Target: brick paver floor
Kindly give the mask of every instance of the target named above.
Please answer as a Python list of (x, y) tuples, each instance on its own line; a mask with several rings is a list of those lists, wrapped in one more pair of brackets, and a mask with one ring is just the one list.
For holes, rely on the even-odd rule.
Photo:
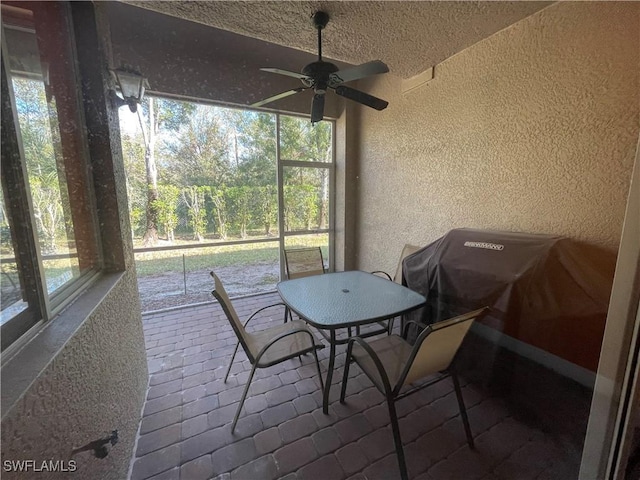
[[(399, 477), (386, 405), (382, 396), (355, 365), (351, 370), (346, 404), (337, 402), (345, 347), (338, 347), (337, 367), (328, 416), (322, 413), (320, 388), (312, 355), (257, 371), (234, 435), (229, 429), (251, 366), (243, 353), (238, 353), (228, 382), (224, 382), (225, 371), (237, 340), (219, 305), (213, 302), (143, 316), (150, 379), (130, 479), (177, 480), (220, 479), (258, 480), (287, 479), (395, 479)], [(463, 377), (463, 394), (476, 444), (475, 450), (468, 449), (451, 381), (446, 380), (397, 403), (400, 426), (410, 477), (421, 480), (460, 479), (508, 480), (517, 479), (568, 479), (577, 477), (579, 454), (558, 439), (520, 420), (501, 397), (489, 394), (476, 384), (465, 382)], [(259, 308), (279, 301), (277, 293), (234, 300), (234, 305), (243, 319)], [(259, 329), (282, 321), (283, 308), (277, 307), (256, 318), (251, 328)], [(320, 351), (321, 368), (326, 372), (328, 347)]]

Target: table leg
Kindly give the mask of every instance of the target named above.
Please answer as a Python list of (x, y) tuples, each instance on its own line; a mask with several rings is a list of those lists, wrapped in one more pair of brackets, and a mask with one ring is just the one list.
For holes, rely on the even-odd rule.
[(323, 394), (323, 413), (328, 415), (328, 409), (329, 397), (333, 373), (335, 360), (336, 344), (336, 337), (335, 328), (330, 331), (330, 346), (329, 361), (325, 385), (325, 388)]

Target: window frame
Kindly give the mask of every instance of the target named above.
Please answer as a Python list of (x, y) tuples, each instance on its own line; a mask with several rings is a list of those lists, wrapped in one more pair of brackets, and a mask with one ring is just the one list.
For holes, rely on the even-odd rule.
[[(43, 257), (40, 248), (26, 162), (14, 92), (10, 85), (13, 78), (8, 65), (9, 54), (5, 34), (5, 23), (1, 25), (2, 48), (1, 53), (1, 66), (2, 99), (1, 110), (2, 144), (2, 190), (7, 207), (7, 216), (17, 269), (26, 309), (9, 318), (0, 326), (2, 359), (2, 365), (18, 350), (98, 279), (103, 267), (102, 243), (99, 230), (94, 181), (89, 152), (86, 124), (84, 114), (85, 107), (82, 95), (80, 75), (70, 5), (66, 3), (60, 5), (61, 20), (68, 30), (63, 34), (66, 38), (69, 68), (68, 75), (73, 83), (71, 90), (76, 92), (69, 104), (73, 117), (81, 127), (73, 141), (77, 142), (77, 173), (81, 171), (83, 187), (80, 194), (87, 203), (87, 214), (90, 219), (90, 225), (86, 226), (90, 235), (93, 265), (49, 293), (44, 272)], [(65, 212), (65, 222), (77, 220)], [(80, 230), (74, 225), (74, 232)], [(77, 243), (77, 236), (72, 240)]]
[[(5, 322), (1, 327), (2, 347), (3, 351), (34, 326), (43, 320), (43, 306), (48, 301), (43, 297), (42, 284), (38, 271), (38, 249), (35, 243), (34, 221), (29, 195), (24, 187), (26, 173), (23, 159), (22, 144), (19, 139), (18, 124), (15, 115), (15, 103), (12, 89), (8, 87), (9, 78), (5, 69), (6, 45), (4, 38), (4, 28), (2, 29), (1, 84), (2, 105), (1, 110), (1, 134), (2, 138), (1, 171), (2, 191), (5, 196), (5, 204), (11, 209), (6, 216), (10, 226), (15, 259), (21, 280), (20, 287), (24, 292), (27, 308)], [(15, 250), (16, 243), (22, 245), (22, 249)], [(25, 285), (21, 284), (24, 277)]]
[[(298, 118), (306, 118), (300, 115), (276, 112), (276, 145), (278, 201), (279, 209), (278, 213), (280, 264), (280, 279), (286, 279), (285, 270), (284, 252), (286, 239), (316, 234), (328, 234), (328, 271), (333, 271), (335, 267), (335, 190), (336, 138), (336, 125), (335, 120), (322, 120), (329, 123), (331, 128), (331, 158), (329, 162), (290, 160), (282, 157), (280, 148), (281, 124), (280, 120), (282, 116)], [(285, 231), (284, 173), (284, 169), (287, 167), (317, 169), (327, 169), (329, 174), (328, 213), (328, 227), (324, 229), (301, 230)]]

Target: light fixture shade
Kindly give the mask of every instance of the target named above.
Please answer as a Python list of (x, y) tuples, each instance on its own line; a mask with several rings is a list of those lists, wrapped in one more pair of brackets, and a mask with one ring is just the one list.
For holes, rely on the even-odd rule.
[(142, 102), (146, 88), (148, 88), (148, 84), (147, 79), (140, 74), (130, 70), (121, 69), (111, 70), (112, 74), (124, 100), (132, 112), (136, 111), (137, 104)]

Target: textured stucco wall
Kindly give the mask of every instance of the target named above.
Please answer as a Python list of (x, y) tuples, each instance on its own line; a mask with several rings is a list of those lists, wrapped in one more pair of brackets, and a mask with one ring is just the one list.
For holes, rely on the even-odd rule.
[(367, 270), (378, 268), (394, 271), (403, 243), (426, 245), (454, 227), (468, 227), (557, 234), (576, 238), (615, 250), (619, 241), (635, 147), (638, 136), (640, 36), (640, 4), (618, 3), (561, 2), (553, 5), (445, 61), (436, 67), (435, 78), (421, 88), (403, 95), (400, 80), (389, 74), (360, 87), (391, 102), (383, 113), (363, 108), (360, 127), (360, 160), (358, 242), (358, 267)]
[[(135, 276), (131, 272), (123, 277), (36, 379), (24, 395), (2, 419), (2, 460), (64, 460), (74, 459), (77, 463), (78, 471), (66, 474), (28, 473), (21, 474), (2, 472), (2, 479), (27, 478), (76, 478), (121, 480), (126, 478), (148, 379), (142, 337), (139, 302)], [(120, 442), (113, 447), (106, 459), (97, 459), (89, 451), (70, 456), (73, 449), (109, 434), (114, 429), (118, 429)]]

